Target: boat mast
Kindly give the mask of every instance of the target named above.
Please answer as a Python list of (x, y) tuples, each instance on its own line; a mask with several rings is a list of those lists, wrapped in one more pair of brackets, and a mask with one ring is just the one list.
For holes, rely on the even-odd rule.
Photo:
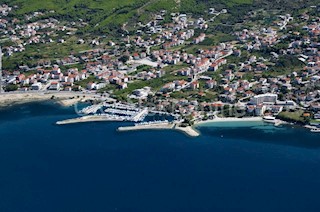
[(0, 95), (3, 91), (2, 78), (2, 49), (0, 45)]

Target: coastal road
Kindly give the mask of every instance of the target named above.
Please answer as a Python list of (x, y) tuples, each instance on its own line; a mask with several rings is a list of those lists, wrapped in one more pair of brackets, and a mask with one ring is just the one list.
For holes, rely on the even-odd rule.
[(79, 95), (84, 96), (82, 95), (91, 96), (100, 96), (99, 94), (92, 92), (88, 93), (86, 92), (82, 92), (64, 91), (45, 91), (39, 90), (41, 91), (23, 91), (5, 92), (0, 94), (1, 95), (5, 96), (6, 95), (12, 95), (17, 94), (15, 95), (22, 94), (27, 94), (25, 95), (31, 94), (29, 95), (36, 94), (40, 95), (49, 94), (58, 94), (63, 96), (63, 95), (67, 96), (74, 95)]
[(21, 103), (25, 102), (38, 101), (50, 100), (54, 95), (55, 99), (57, 99), (62, 100), (75, 99), (80, 99), (84, 97), (87, 99), (94, 98), (101, 98), (104, 100), (111, 99), (107, 97), (100, 97), (102, 96), (95, 93), (72, 92), (49, 92), (33, 91), (31, 92), (8, 92), (0, 94), (0, 104), (5, 106), (17, 102)]

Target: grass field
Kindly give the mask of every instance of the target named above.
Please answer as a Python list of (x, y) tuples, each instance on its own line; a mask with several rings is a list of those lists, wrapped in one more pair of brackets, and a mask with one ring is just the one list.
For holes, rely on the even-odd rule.
[(284, 111), (279, 114), (278, 113), (278, 118), (282, 119), (283, 120), (291, 122), (295, 122), (304, 123), (305, 121), (304, 117), (302, 116), (304, 112), (305, 111), (299, 110), (293, 112), (289, 111)]

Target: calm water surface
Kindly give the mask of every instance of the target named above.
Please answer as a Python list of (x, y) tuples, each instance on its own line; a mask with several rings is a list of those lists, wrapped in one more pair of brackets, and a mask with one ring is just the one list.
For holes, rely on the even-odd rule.
[(42, 211), (122, 211), (143, 212), (184, 211), (189, 212), (208, 211), (267, 211), (297, 211), (320, 212), (319, 198), (320, 192), (320, 134), (313, 134), (302, 128), (276, 127), (259, 123), (221, 123), (198, 127), (202, 134), (199, 138), (190, 138), (175, 131), (145, 131), (122, 133), (116, 132), (116, 128), (124, 123), (89, 123), (61, 126), (56, 126), (54, 122), (75, 116), (73, 108), (64, 108), (48, 103), (35, 103), (15, 106), (0, 112), (0, 211)]

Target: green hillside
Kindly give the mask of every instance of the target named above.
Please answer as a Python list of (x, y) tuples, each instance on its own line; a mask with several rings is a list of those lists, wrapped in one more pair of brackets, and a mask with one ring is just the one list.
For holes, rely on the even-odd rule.
[[(177, 6), (178, 1), (174, 0), (112, 0), (44, 0), (2, 0), (1, 2), (7, 2), (11, 4), (15, 4), (20, 6), (19, 13), (22, 14), (39, 10), (54, 10), (62, 14), (67, 14), (65, 13), (71, 12), (75, 9), (84, 9), (90, 11), (101, 10), (105, 12), (110, 14), (118, 10), (123, 8), (132, 9), (136, 9), (144, 6), (148, 9), (160, 8), (169, 10)], [(252, 4), (254, 0), (181, 0), (180, 7), (183, 9), (196, 9), (203, 6), (207, 5), (211, 5), (220, 4), (231, 7), (236, 5), (247, 4)]]
[(170, 11), (175, 11), (199, 13), (203, 13), (210, 6), (217, 8), (231, 8), (240, 5), (251, 5), (253, 0), (180, 0), (180, 2), (176, 0), (96, 0), (0, 0), (0, 3), (7, 3), (11, 5), (16, 5), (20, 8), (16, 12), (18, 16), (36, 11), (48, 11), (53, 10), (57, 12), (53, 16), (60, 16), (71, 20), (76, 18), (80, 18), (94, 25), (99, 24), (95, 29), (104, 31), (129, 21), (136, 21), (147, 20), (153, 12), (163, 9)]
[(138, 21), (147, 21), (154, 12), (163, 9), (173, 12), (177, 11), (198, 14), (204, 14), (204, 11), (211, 7), (218, 9), (227, 8), (236, 21), (246, 12), (252, 8), (271, 8), (294, 9), (299, 9), (306, 6), (319, 3), (319, 0), (254, 0), (0, 0), (0, 3), (7, 3), (11, 5), (16, 5), (19, 7), (15, 15), (21, 15), (37, 11), (48, 11), (53, 10), (57, 12), (51, 15), (69, 20), (82, 19), (90, 23), (90, 27), (82, 30), (87, 31), (97, 31), (104, 32), (118, 29), (121, 24), (128, 22), (130, 23), (128, 25), (136, 23)]

